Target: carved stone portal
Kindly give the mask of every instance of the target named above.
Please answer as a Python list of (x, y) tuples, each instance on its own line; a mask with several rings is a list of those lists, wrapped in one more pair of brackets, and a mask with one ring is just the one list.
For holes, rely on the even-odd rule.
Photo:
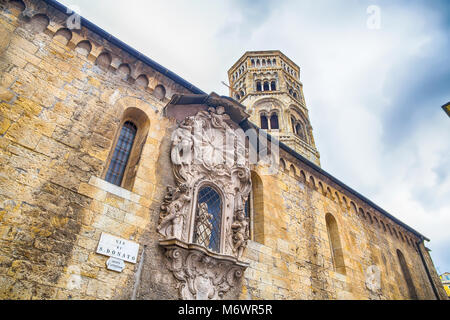
[[(248, 219), (245, 214), (245, 202), (251, 190), (251, 177), (246, 149), (244, 132), (224, 113), (224, 107), (219, 107), (201, 111), (195, 115), (186, 117), (179, 125), (172, 135), (171, 159), (176, 185), (168, 187), (167, 194), (162, 204), (158, 231), (163, 237), (159, 243), (167, 248), (168, 266), (179, 282), (180, 294), (183, 299), (218, 299), (231, 287), (235, 285), (247, 266), (246, 264), (239, 261), (247, 244), (249, 236)], [(205, 202), (200, 202), (199, 197), (201, 188), (211, 188), (216, 192), (221, 203), (213, 208)]]

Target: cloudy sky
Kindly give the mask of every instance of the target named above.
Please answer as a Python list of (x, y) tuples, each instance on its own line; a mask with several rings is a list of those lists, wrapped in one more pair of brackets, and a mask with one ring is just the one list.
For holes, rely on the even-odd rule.
[(318, 149), (321, 153), (321, 162), (324, 169), (433, 241), (428, 244), (438, 272), (450, 271), (450, 120), (440, 107), (450, 100), (450, 3), (445, 0), (388, 0), (290, 0), (268, 1), (233, 0), (223, 1), (199, 0), (126, 0), (61, 0), (66, 6), (77, 6), (84, 17), (200, 88), (206, 92), (229, 93), (221, 83), (227, 79), (227, 71), (244, 52), (250, 50), (280, 50), (301, 67), (301, 79)]

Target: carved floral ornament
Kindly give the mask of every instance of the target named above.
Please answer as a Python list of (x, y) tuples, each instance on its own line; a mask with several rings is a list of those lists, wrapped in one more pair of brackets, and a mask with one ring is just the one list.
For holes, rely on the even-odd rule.
[(245, 135), (241, 135), (230, 126), (230, 117), (224, 113), (224, 107), (218, 107), (199, 112), (195, 115), (186, 117), (172, 134), (171, 160), (176, 186), (169, 187), (161, 208), (160, 221), (157, 230), (164, 237), (159, 243), (167, 248), (168, 267), (177, 279), (181, 298), (186, 299), (217, 299), (235, 285), (248, 265), (240, 261), (249, 237), (249, 223), (245, 211), (245, 202), (251, 190), (251, 177), (247, 152), (245, 146)]

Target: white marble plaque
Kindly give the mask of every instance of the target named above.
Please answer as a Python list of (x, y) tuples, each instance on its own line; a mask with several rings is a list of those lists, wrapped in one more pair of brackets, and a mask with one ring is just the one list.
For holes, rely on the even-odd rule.
[(121, 259), (128, 262), (135, 263), (137, 262), (137, 257), (139, 249), (139, 244), (131, 241), (116, 237), (106, 233), (102, 233), (96, 252), (103, 255)]
[(112, 270), (118, 272), (122, 272), (125, 267), (125, 264), (123, 260), (114, 257), (110, 257), (107, 261), (106, 263), (107, 267), (108, 270)]

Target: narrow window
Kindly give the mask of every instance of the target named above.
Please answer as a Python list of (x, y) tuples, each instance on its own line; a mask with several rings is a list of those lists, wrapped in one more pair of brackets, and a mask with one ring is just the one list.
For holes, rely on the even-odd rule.
[(277, 82), (273, 81), (271, 83), (271, 91), (276, 91), (276, 83)]
[(270, 125), (272, 130), (275, 129), (279, 129), (279, 125), (278, 118), (277, 114), (273, 114), (270, 119)]
[(269, 91), (270, 90), (269, 86), (269, 82), (265, 81), (264, 84), (264, 91)]
[(258, 81), (257, 83), (256, 81), (256, 91), (262, 91), (261, 84), (262, 83)]
[(257, 172), (251, 171), (252, 188), (251, 195), (252, 196), (251, 219), (250, 223), (253, 236), (253, 240), (259, 243), (264, 244), (264, 208), (263, 183)]
[(130, 155), (133, 145), (137, 130), (137, 128), (132, 122), (128, 121), (123, 124), (114, 152), (113, 156), (111, 160), (105, 180), (113, 184), (120, 186), (122, 182), (125, 171)]
[(341, 274), (346, 274), (344, 260), (343, 251), (339, 235), (338, 226), (336, 220), (330, 213), (326, 213), (326, 224), (329, 240), (332, 258), (335, 271)]
[(203, 187), (198, 194), (198, 206), (195, 227), (194, 238), (194, 242), (204, 246), (215, 252), (220, 252), (221, 227), (222, 215), (222, 203), (220, 195), (211, 187)]
[(405, 259), (404, 256), (400, 250), (397, 250), (397, 254), (401, 269), (407, 285), (409, 293), (411, 299), (417, 300), (418, 299), (415, 287), (408, 267)]
[(268, 129), (268, 121), (267, 116), (263, 115), (261, 115), (261, 129)]

